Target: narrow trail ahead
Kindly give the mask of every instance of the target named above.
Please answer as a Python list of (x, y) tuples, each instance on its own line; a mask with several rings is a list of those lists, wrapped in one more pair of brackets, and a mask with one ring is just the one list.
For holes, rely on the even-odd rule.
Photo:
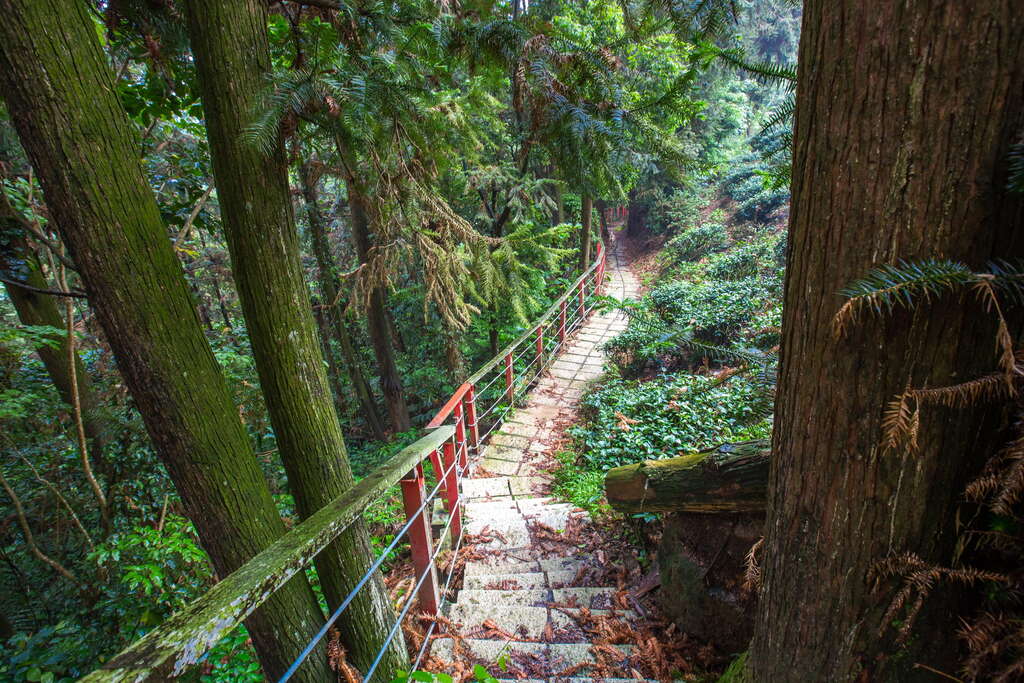
[[(432, 658), (461, 670), (475, 663), (484, 663), (494, 675), (529, 681), (600, 681), (636, 680), (636, 671), (647, 668), (631, 659), (629, 645), (595, 644), (582, 626), (604, 617), (625, 618), (636, 616), (612, 581), (605, 553), (581, 548), (580, 538), (592, 532), (587, 513), (550, 497), (551, 444), (560, 438), (563, 428), (573, 421), (585, 385), (602, 375), (605, 357), (601, 346), (626, 327), (626, 316), (619, 310), (591, 316), (529, 395), (526, 405), (509, 417), (492, 438), (472, 476), (463, 481), (467, 533), (479, 538), (465, 567), (463, 585), (446, 616), (459, 627), (461, 637), (437, 639), (432, 646)], [(605, 293), (620, 299), (635, 298), (639, 283), (624, 261), (622, 245), (617, 243), (609, 254)], [(438, 666), (435, 670), (452, 672), (452, 668)]]

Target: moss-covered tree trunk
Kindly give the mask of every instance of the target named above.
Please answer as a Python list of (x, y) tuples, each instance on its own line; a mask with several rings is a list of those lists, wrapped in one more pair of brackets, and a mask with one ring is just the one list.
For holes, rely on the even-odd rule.
[(973, 295), (921, 302), (918, 310), (861, 316), (837, 342), (831, 324), (844, 299), (837, 292), (878, 264), (951, 257), (979, 270), (990, 260), (1024, 257), (1024, 201), (1007, 192), (1008, 152), (1024, 128), (1024, 13), (1016, 0), (938, 3), (900, 3), (858, 0), (812, 0), (804, 3), (793, 154), (792, 204), (779, 380), (770, 475), (763, 586), (750, 659), (756, 681), (938, 681), (918, 663), (956, 675), (956, 590), (936, 586), (904, 646), (895, 643), (895, 625), (882, 620), (899, 584), (890, 580), (874, 591), (868, 576), (878, 561), (911, 551), (928, 563), (948, 566), (953, 554), (964, 487), (1001, 440), (1004, 414), (983, 401), (959, 409), (922, 408), (915, 453), (882, 451), (882, 420), (888, 403), (908, 387), (942, 387), (972, 379), (997, 368), (994, 316)]
[(302, 164), (299, 174), (310, 231), (311, 245), (317, 265), (318, 282), (324, 306), (325, 330), (338, 345), (344, 359), (345, 367), (357, 397), (365, 420), (375, 439), (385, 439), (385, 429), (372, 394), (372, 390), (365, 375), (345, 320), (345, 303), (340, 296), (337, 267), (332, 256), (322, 215), (319, 208), (317, 187), (308, 164)]
[[(191, 0), (187, 3), (189, 32), (203, 103), (215, 177), (234, 277), (245, 318), (259, 378), (278, 446), (301, 518), (307, 518), (354, 484), (339, 421), (333, 406), (301, 264), (283, 144), (267, 154), (244, 140), (244, 133), (257, 114), (270, 65), (266, 4), (259, 0)], [(340, 634), (354, 664), (364, 668), (374, 659), (394, 621), (394, 613), (378, 572), (362, 589), (339, 620)], [(338, 606), (359, 581), (373, 560), (366, 525), (359, 521), (316, 557), (316, 567), (330, 607)], [(382, 671), (390, 673), (407, 661), (401, 636), (390, 643)]]
[[(0, 192), (0, 270), (6, 279), (23, 282), (34, 289), (49, 289), (49, 284), (43, 274), (38, 257), (28, 244), (18, 221), (5, 197)], [(108, 478), (112, 473), (105, 452), (110, 436), (110, 422), (103, 414), (102, 408), (93, 389), (91, 377), (76, 352), (75, 364), (78, 398), (90, 457), (99, 473)], [(8, 283), (4, 286), (22, 324), (30, 326), (49, 326), (62, 331), (65, 327), (65, 322), (53, 296)], [(55, 334), (50, 338), (54, 345), (40, 345), (36, 350), (52, 382), (65, 403), (72, 405), (72, 384), (66, 335)]]
[(591, 260), (592, 238), (592, 229), (593, 197), (588, 194), (584, 194), (582, 198), (582, 207), (580, 241), (580, 270), (584, 271), (589, 267)]
[[(380, 286), (376, 286), (372, 289), (366, 309), (369, 336), (377, 360), (380, 382), (393, 429), (398, 433), (411, 429), (411, 421), (399, 372), (395, 361), (393, 345), (387, 318), (385, 290)], [(368, 263), (373, 244), (368, 217), (364, 203), (365, 199), (351, 179), (347, 184), (352, 220), (352, 231), (357, 253), (361, 263)]]
[[(0, 0), (0, 88), (24, 147), (40, 179), (52, 217), (72, 255), (99, 320), (150, 435), (220, 576), (228, 574), (279, 537), (285, 531), (227, 388), (198, 320), (188, 287), (138, 159), (138, 140), (117, 97), (112, 73), (98, 41), (93, 18), (83, 1)], [(273, 596), (246, 622), (266, 672), (271, 676), (283, 672), (323, 621), (306, 578), (300, 575)], [(302, 672), (302, 680), (320, 682), (330, 676), (322, 650)]]

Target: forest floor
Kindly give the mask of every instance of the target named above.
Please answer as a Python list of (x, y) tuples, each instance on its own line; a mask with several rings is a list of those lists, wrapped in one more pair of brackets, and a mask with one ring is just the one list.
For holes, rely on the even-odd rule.
[[(565, 430), (576, 422), (579, 399), (588, 386), (604, 374), (603, 343), (626, 328), (625, 314), (618, 310), (592, 315), (531, 393), (525, 406), (509, 417), (488, 445), (472, 477), (464, 481), (467, 544), (459, 556), (462, 571), (461, 587), (442, 621), (446, 632), (435, 637), (425, 670), (451, 674), (458, 680), (475, 680), (474, 666), (480, 665), (502, 680), (550, 681), (705, 680), (720, 663), (712, 648), (688, 638), (661, 616), (651, 593), (657, 586), (656, 576), (643, 570), (636, 546), (623, 519), (592, 518), (588, 513), (552, 496), (553, 471), (561, 466), (555, 456), (570, 439)], [(639, 252), (618, 239), (609, 256), (605, 293), (620, 299), (634, 298), (640, 286), (627, 258)]]

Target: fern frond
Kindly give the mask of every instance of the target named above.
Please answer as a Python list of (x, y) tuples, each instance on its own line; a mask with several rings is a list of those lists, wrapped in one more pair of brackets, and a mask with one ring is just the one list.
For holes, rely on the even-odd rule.
[(849, 324), (855, 321), (860, 311), (866, 308), (880, 315), (884, 312), (891, 312), (897, 306), (912, 310), (921, 296), (927, 301), (933, 296), (977, 282), (978, 278), (972, 270), (963, 264), (952, 260), (929, 259), (918, 262), (900, 261), (898, 265), (883, 265), (873, 270), (865, 277), (856, 281), (839, 293), (848, 299), (835, 315), (832, 323), (834, 336), (838, 339), (843, 336)]
[(920, 422), (920, 407), (913, 390), (908, 384), (906, 390), (892, 399), (887, 406), (882, 418), (882, 449), (884, 454), (903, 449), (910, 453), (917, 449), (917, 439)]

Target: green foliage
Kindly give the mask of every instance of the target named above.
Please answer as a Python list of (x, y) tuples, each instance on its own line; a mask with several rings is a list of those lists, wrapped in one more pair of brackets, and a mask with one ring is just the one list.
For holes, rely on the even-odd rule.
[(572, 428), (570, 432), (577, 440), (584, 459), (590, 468), (600, 470), (650, 459), (668, 458), (701, 450), (723, 442), (766, 437), (770, 432), (770, 398), (762, 385), (751, 379), (737, 376), (725, 382), (710, 377), (682, 374), (661, 376), (644, 382), (633, 380), (611, 380), (584, 397), (582, 404), (586, 424)]
[(590, 467), (588, 462), (581, 460), (578, 453), (573, 449), (567, 449), (554, 454), (560, 466), (553, 471), (554, 479), (553, 493), (558, 497), (571, 503), (595, 516), (609, 511), (607, 504), (603, 502), (604, 490), (604, 471)]
[(693, 261), (708, 256), (725, 248), (729, 241), (729, 235), (724, 225), (714, 222), (710, 222), (684, 230), (670, 240), (665, 247), (668, 258), (678, 261)]

